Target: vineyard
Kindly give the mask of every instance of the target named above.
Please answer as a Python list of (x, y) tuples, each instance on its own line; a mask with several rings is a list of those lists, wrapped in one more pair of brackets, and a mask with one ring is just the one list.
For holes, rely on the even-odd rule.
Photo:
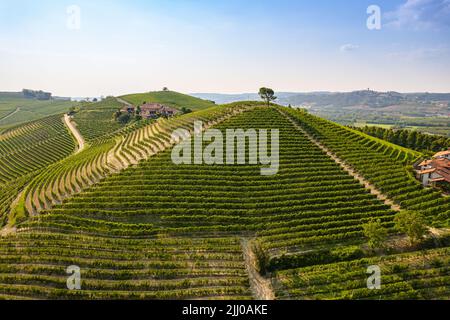
[[(94, 139), (86, 149), (48, 167), (44, 172), (33, 179), (22, 194), (17, 205), (11, 213), (11, 221), (21, 221), (43, 210), (48, 209), (68, 198), (97, 183), (106, 177), (138, 163), (168, 148), (175, 143), (171, 138), (172, 131), (178, 128), (187, 128), (197, 120), (201, 120), (210, 125), (227, 117), (241, 109), (235, 108), (230, 114), (230, 108), (225, 107), (221, 108), (217, 107), (206, 111), (200, 111), (194, 114), (185, 115), (173, 120), (160, 119), (160, 121), (146, 125), (139, 124), (124, 128), (112, 133), (108, 132), (98, 139)], [(79, 128), (82, 133), (86, 132), (81, 125)]]
[[(281, 299), (392, 299), (428, 299), (450, 299), (450, 248), (444, 248), (419, 252), (386, 256), (379, 258), (367, 258), (345, 262), (314, 266), (278, 272), (275, 281), (278, 287), (277, 297)], [(382, 276), (381, 280), (382, 286), (381, 290), (367, 290), (367, 266), (376, 265), (380, 267)]]
[[(257, 267), (270, 281), (277, 299), (444, 299), (449, 297), (449, 249), (444, 247), (406, 253), (392, 253), (383, 256), (369, 255), (362, 249), (366, 241), (362, 226), (373, 219), (379, 220), (391, 236), (398, 236), (393, 223), (398, 210), (372, 192), (324, 150), (321, 144), (354, 169), (401, 208), (422, 211), (434, 227), (449, 226), (449, 201), (438, 192), (422, 188), (409, 171), (408, 166), (420, 158), (421, 154), (296, 110), (278, 107), (262, 107), (252, 103), (239, 103), (209, 108), (173, 118), (147, 122), (137, 122), (127, 126), (110, 126), (111, 112), (119, 106), (112, 98), (96, 109), (94, 105), (87, 106), (73, 118), (79, 130), (89, 143), (80, 153), (70, 154), (75, 148), (73, 140), (61, 121), (61, 127), (71, 143), (65, 158), (50, 164), (30, 180), (9, 215), (9, 223), (18, 227), (16, 232), (0, 239), (0, 298), (103, 299), (245, 299), (260, 298), (244, 243), (250, 242), (257, 260)], [(260, 172), (262, 165), (188, 164), (174, 165), (170, 150), (176, 143), (170, 134), (181, 127), (193, 133), (193, 123), (202, 120), (205, 129), (214, 127), (224, 133), (232, 129), (279, 129), (279, 170), (277, 175), (264, 176)], [(366, 284), (368, 265), (379, 265), (383, 272), (383, 291), (368, 290)], [(81, 267), (82, 290), (68, 290), (66, 268), (73, 265)], [(21, 187), (9, 188), (16, 194)], [(250, 157), (247, 143), (246, 160)]]
[(75, 144), (73, 139), (63, 122), (61, 116), (53, 116), (11, 128), (0, 135), (0, 226), (5, 222), (7, 212), (12, 202), (17, 196), (22, 187), (28, 182), (30, 178), (47, 166), (57, 162), (65, 158), (73, 152), (75, 148)]
[(0, 133), (11, 128), (27, 122), (38, 120), (47, 117), (61, 114), (68, 111), (70, 107), (77, 105), (75, 102), (62, 100), (49, 100), (43, 101), (32, 99), (25, 99), (22, 93), (8, 93), (0, 92)]
[(134, 105), (140, 105), (145, 103), (143, 102), (149, 102), (158, 103), (173, 107), (179, 109), (183, 107), (193, 110), (200, 110), (210, 108), (214, 106), (213, 102), (204, 100), (187, 95), (176, 92), (170, 91), (156, 91), (158, 92), (153, 92), (138, 94), (133, 94), (122, 96), (121, 98), (126, 101)]
[(404, 209), (420, 211), (428, 217), (431, 223), (437, 226), (450, 226), (450, 198), (442, 196), (441, 192), (431, 189), (424, 189), (412, 174), (412, 163), (421, 158), (421, 154), (417, 152), (391, 144), (382, 140), (368, 136), (357, 131), (343, 127), (326, 120), (313, 116), (301, 111), (288, 110), (289, 114), (306, 130), (337, 155), (360, 173), (386, 195), (392, 199)]
[(114, 98), (106, 98), (105, 100), (95, 103), (83, 103), (79, 111), (75, 113), (74, 118), (80, 132), (87, 141), (92, 141), (107, 134), (110, 134), (122, 128), (124, 126), (113, 119), (113, 115), (117, 110), (122, 108), (124, 106)]

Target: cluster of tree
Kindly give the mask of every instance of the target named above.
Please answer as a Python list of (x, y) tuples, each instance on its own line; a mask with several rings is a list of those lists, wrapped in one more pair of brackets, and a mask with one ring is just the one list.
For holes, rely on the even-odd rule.
[(184, 107), (182, 107), (181, 110), (182, 114), (187, 114), (192, 113), (192, 110), (188, 108)]
[(362, 128), (355, 128), (361, 131), (372, 136), (391, 142), (398, 145), (422, 152), (437, 152), (450, 148), (450, 138), (443, 136), (426, 134), (414, 130), (400, 129), (388, 129), (372, 126), (366, 126)]
[(45, 100), (49, 100), (52, 98), (52, 94), (48, 92), (45, 92), (41, 90), (37, 91), (28, 89), (23, 89), (22, 92), (25, 98), (30, 99)]
[[(407, 235), (412, 245), (420, 243), (429, 232), (423, 215), (415, 211), (402, 211), (394, 218), (395, 228), (397, 231)], [(388, 234), (388, 230), (383, 226), (381, 220), (373, 220), (363, 226), (364, 234), (368, 241), (368, 246), (372, 249), (379, 249), (384, 248)]]
[(77, 113), (77, 111), (76, 107), (72, 106), (74, 107), (70, 107), (68, 113), (66, 113), (70, 116), (72, 116)]
[(130, 113), (122, 113), (119, 109), (114, 115), (115, 120), (122, 124), (126, 124), (130, 121), (132, 117)]

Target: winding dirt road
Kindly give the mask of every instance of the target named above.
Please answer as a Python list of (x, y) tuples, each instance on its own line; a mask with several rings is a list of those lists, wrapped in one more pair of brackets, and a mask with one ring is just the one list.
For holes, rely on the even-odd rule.
[(76, 127), (71, 121), (71, 117), (66, 114), (64, 116), (64, 121), (66, 125), (69, 129), (73, 135), (75, 137), (78, 144), (78, 148), (76, 152), (77, 153), (81, 152), (85, 147), (85, 141), (84, 139), (77, 128)]

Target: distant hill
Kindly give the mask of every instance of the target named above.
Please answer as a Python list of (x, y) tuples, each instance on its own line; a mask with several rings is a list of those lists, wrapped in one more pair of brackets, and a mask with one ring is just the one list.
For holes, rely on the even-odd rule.
[[(282, 105), (291, 105), (295, 106), (308, 105), (319, 107), (333, 107), (366, 106), (374, 108), (380, 108), (388, 106), (411, 102), (424, 103), (428, 103), (436, 101), (450, 101), (450, 93), (409, 93), (407, 94), (395, 92), (380, 92), (368, 90), (345, 92), (317, 92), (305, 93), (279, 92), (275, 93), (278, 98), (276, 102)], [(217, 103), (228, 103), (245, 100), (259, 100), (259, 96), (254, 93), (234, 94), (198, 93), (192, 95), (204, 99), (213, 100)]]
[(179, 109), (183, 107), (193, 110), (198, 110), (208, 108), (215, 105), (212, 101), (209, 101), (198, 98), (192, 96), (171, 91), (159, 91), (153, 92), (126, 95), (119, 97), (122, 99), (131, 103), (131, 104), (138, 105), (145, 103), (159, 103), (167, 105)]
[(61, 114), (68, 111), (72, 107), (77, 103), (71, 101), (66, 98), (60, 98), (54, 97), (49, 100), (40, 100), (33, 98), (26, 98), (22, 92), (0, 92), (0, 131), (12, 126), (26, 122), (43, 118), (52, 115)]
[(214, 101), (218, 104), (226, 104), (241, 101), (251, 101), (260, 100), (260, 98), (258, 94), (254, 93), (232, 94), (225, 94), (205, 93), (195, 93), (190, 95), (201, 99)]

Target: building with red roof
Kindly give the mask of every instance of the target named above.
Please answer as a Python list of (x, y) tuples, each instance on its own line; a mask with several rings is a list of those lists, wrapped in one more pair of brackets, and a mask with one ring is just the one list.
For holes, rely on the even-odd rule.
[(433, 156), (432, 160), (424, 160), (417, 166), (416, 170), (417, 176), (424, 186), (435, 186), (440, 183), (450, 183), (450, 150), (446, 150), (448, 151), (439, 152)]

